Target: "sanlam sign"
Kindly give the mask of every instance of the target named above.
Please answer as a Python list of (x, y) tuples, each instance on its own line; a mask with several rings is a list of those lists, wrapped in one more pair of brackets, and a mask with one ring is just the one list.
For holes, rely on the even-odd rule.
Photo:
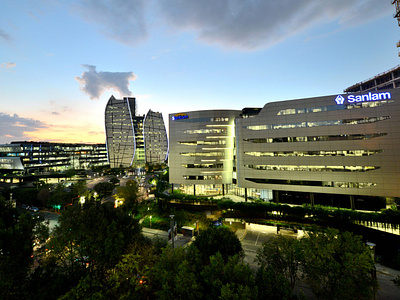
[(177, 113), (179, 114), (174, 114), (176, 115), (172, 116), (172, 119), (173, 121), (178, 120), (188, 119), (190, 117), (187, 114), (183, 113)]
[[(350, 103), (366, 102), (371, 101), (387, 100), (392, 98), (392, 96), (390, 92), (384, 92), (376, 93), (370, 92), (366, 94), (356, 95), (347, 95), (347, 102)], [(343, 95), (339, 95), (335, 98), (335, 102), (339, 105), (345, 104), (344, 103), (346, 99)]]

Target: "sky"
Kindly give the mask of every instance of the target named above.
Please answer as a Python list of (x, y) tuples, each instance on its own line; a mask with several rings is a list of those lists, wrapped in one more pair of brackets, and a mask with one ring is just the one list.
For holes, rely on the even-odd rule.
[(16, 141), (40, 141), (74, 143), (105, 143), (104, 112), (108, 99), (113, 95), (119, 99), (127, 96), (136, 97), (139, 115), (146, 114), (149, 109), (162, 113), (167, 126), (169, 113), (213, 109), (241, 109), (245, 107), (262, 107), (269, 102), (337, 94), (342, 93), (345, 88), (386, 71), (400, 64), (396, 44), (400, 39), (400, 28), (393, 16), (395, 9), (390, 0), (218, 0), (0, 0), (0, 145)]

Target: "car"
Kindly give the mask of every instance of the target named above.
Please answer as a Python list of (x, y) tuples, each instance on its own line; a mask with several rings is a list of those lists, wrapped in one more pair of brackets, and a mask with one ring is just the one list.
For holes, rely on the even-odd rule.
[(37, 212), (40, 210), (36, 207), (30, 207), (30, 210), (33, 212)]
[(21, 208), (22, 206), (22, 209), (27, 209), (29, 207), (25, 204), (22, 204)]

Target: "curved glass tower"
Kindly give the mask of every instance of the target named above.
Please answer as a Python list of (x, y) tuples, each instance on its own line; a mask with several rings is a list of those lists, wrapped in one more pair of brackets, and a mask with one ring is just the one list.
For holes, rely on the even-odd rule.
[(146, 163), (153, 164), (160, 164), (165, 162), (167, 158), (168, 150), (168, 140), (165, 126), (162, 115), (161, 113), (149, 110), (144, 120), (143, 126), (145, 153), (145, 159)]
[(111, 168), (127, 167), (131, 167), (135, 154), (136, 144), (135, 139), (135, 135), (133, 121), (135, 114), (136, 105), (135, 98), (124, 97), (122, 100), (113, 98), (115, 96), (111, 96), (106, 106), (105, 113), (105, 122), (106, 142), (108, 159)]

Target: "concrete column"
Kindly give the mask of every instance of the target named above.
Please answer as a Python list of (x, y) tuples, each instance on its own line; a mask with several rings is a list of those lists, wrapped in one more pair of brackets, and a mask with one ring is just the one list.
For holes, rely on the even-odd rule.
[(310, 193), (310, 199), (311, 205), (313, 208), (314, 204), (314, 194), (312, 193)]
[(274, 198), (276, 203), (280, 203), (279, 194), (279, 193), (276, 189), (274, 192)]
[(355, 205), (354, 196), (352, 195), (350, 195), (350, 206), (352, 210), (355, 210)]

